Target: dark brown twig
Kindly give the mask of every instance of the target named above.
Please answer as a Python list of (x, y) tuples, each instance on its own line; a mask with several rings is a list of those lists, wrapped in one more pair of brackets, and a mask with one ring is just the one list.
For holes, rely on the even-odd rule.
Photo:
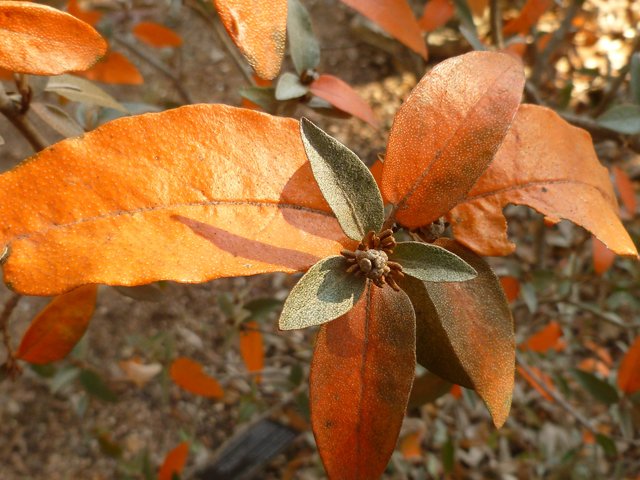
[(21, 109), (8, 97), (2, 85), (0, 85), (0, 112), (12, 123), (31, 145), (37, 153), (49, 146), (49, 143), (34, 126), (25, 114), (21, 113)]
[(491, 34), (492, 42), (497, 48), (501, 49), (505, 47), (502, 31), (503, 27), (502, 22), (502, 11), (500, 5), (500, 0), (490, 0), (490, 14)]

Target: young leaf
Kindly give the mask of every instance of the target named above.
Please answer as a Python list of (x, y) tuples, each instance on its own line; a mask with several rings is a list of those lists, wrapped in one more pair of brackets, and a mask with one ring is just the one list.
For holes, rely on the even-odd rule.
[(107, 44), (97, 31), (89, 25), (71, 15), (48, 6), (24, 2), (0, 1), (0, 63), (0, 67), (15, 72), (37, 75), (59, 75), (63, 73), (86, 70), (92, 67), (107, 51)]
[(263, 0), (258, 7), (253, 0), (213, 0), (221, 20), (230, 37), (246, 58), (249, 64), (260, 77), (267, 79), (274, 79), (279, 73), (284, 52), (287, 21), (287, 0)]
[(275, 91), (275, 99), (281, 101), (296, 99), (307, 94), (309, 90), (307, 86), (302, 84), (297, 76), (291, 73), (287, 72), (282, 75), (277, 84)]
[(153, 22), (141, 22), (135, 26), (132, 33), (141, 41), (150, 46), (157, 48), (178, 47), (183, 44), (183, 39), (172, 30), (168, 28)]
[(341, 80), (331, 75), (321, 75), (318, 79), (309, 85), (309, 90), (316, 96), (328, 102), (335, 107), (356, 117), (364, 121), (377, 130), (378, 126), (375, 115), (368, 104), (347, 84)]
[(21, 293), (44, 295), (60, 294), (82, 284), (142, 285), (161, 280), (200, 282), (225, 276), (242, 276), (272, 271), (300, 272), (345, 248), (354, 249), (357, 243), (346, 238), (316, 183), (302, 145), (297, 121), (222, 105), (194, 105), (159, 113), (118, 119), (80, 137), (58, 143), (0, 177), (0, 252), (5, 252), (3, 260), (4, 280)]
[(63, 295), (56, 297), (33, 321), (21, 340), (16, 356), (25, 361), (37, 364), (47, 364), (61, 359), (67, 356), (85, 333), (94, 311), (97, 295), (97, 285), (86, 285)]
[(404, 0), (341, 0), (346, 4), (379, 25), (392, 36), (413, 50), (427, 60), (427, 49), (419, 27), (409, 4)]
[(354, 308), (342, 317), (322, 326), (318, 334), (310, 375), (311, 421), (319, 452), (329, 477), (333, 480), (354, 480), (377, 479), (383, 472), (394, 450), (404, 415), (415, 372), (415, 319), (410, 301), (404, 292), (396, 292), (389, 287), (377, 288), (368, 280), (366, 291)]
[(524, 344), (520, 346), (521, 351), (528, 349), (535, 352), (546, 353), (551, 348), (556, 347), (563, 332), (560, 326), (556, 321), (552, 321), (544, 328), (532, 336), (528, 338)]
[(77, 74), (87, 79), (94, 81), (112, 84), (142, 85), (144, 79), (138, 70), (128, 59), (118, 52), (110, 52), (91, 69)]
[(614, 166), (612, 169), (614, 176), (617, 189), (621, 200), (628, 212), (632, 216), (636, 213), (638, 204), (633, 186), (629, 178), (624, 171), (619, 168)]
[(416, 346), (418, 362), (430, 371), (446, 380), (468, 388), (474, 388), (487, 405), (497, 427), (502, 426), (510, 409), (515, 367), (515, 339), (510, 308), (498, 279), (484, 259), (451, 239), (438, 239), (435, 244), (456, 254), (475, 269), (478, 273), (476, 278), (463, 282), (453, 282), (441, 283), (425, 282), (406, 276), (398, 283), (410, 297), (416, 313), (417, 342)]
[(422, 17), (419, 19), (418, 23), (422, 31), (427, 32), (431, 32), (445, 25), (453, 16), (455, 12), (455, 7), (450, 0), (429, 0), (424, 9)]
[[(541, 384), (530, 375), (527, 372), (524, 368), (517, 364), (516, 370), (525, 380), (547, 400), (551, 402), (555, 401), (554, 397), (549, 394)], [(555, 388), (549, 376), (536, 367), (529, 367), (530, 369), (537, 378), (543, 382), (545, 387), (550, 390), (554, 392)]]
[(298, 100), (296, 99), (285, 101), (280, 101), (275, 98), (275, 87), (241, 87), (239, 90), (240, 95), (244, 98), (254, 103), (265, 111), (273, 115), (285, 116), (290, 116), (294, 114), (298, 104)]
[(436, 282), (463, 282), (476, 277), (477, 273), (474, 269), (458, 256), (444, 248), (435, 245), (418, 242), (399, 242), (395, 248), (389, 259), (402, 265), (404, 273), (423, 281)]
[(314, 37), (310, 19), (307, 10), (299, 0), (288, 0), (287, 23), (287, 33), (289, 37), (289, 44), (292, 58), (296, 71), (300, 74), (309, 69), (315, 69), (319, 63), (320, 59), (320, 49), (318, 43)]
[(614, 387), (590, 373), (578, 369), (572, 368), (571, 372), (576, 381), (597, 400), (607, 405), (611, 405), (615, 403), (619, 400), (618, 394)]
[(640, 106), (636, 105), (619, 105), (610, 109), (602, 115), (596, 119), (598, 124), (602, 126), (623, 134), (634, 135), (640, 133)]
[(640, 105), (640, 52), (636, 52), (632, 54), (630, 68), (630, 87), (632, 96), (634, 101), (636, 105)]
[(336, 216), (342, 229), (349, 238), (360, 242), (369, 231), (379, 232), (384, 222), (384, 208), (382, 198), (372, 175), (356, 154), (321, 130), (306, 118), (302, 118), (300, 125), (302, 141), (315, 178), (325, 199)]
[(112, 97), (94, 84), (84, 79), (69, 75), (62, 75), (50, 79), (44, 91), (56, 93), (70, 100), (106, 107), (125, 112), (127, 112), (126, 108), (123, 106)]
[(181, 443), (167, 454), (162, 465), (159, 470), (158, 475), (158, 480), (173, 480), (175, 475), (180, 475), (182, 472), (188, 456), (190, 443), (187, 441)]
[(419, 377), (414, 380), (408, 403), (408, 409), (415, 408), (433, 402), (450, 391), (452, 387), (451, 383), (430, 372), (426, 372), (425, 374)]
[[(240, 352), (249, 372), (254, 372), (264, 370), (264, 350), (262, 336), (261, 332), (257, 330), (259, 327), (256, 321), (244, 322), (245, 329), (240, 333)], [(261, 377), (257, 376), (255, 381), (260, 382)]]
[(640, 335), (639, 335), (625, 354), (620, 365), (617, 376), (617, 383), (620, 390), (626, 394), (630, 395), (640, 390)]
[(105, 402), (114, 403), (118, 401), (117, 395), (112, 391), (108, 387), (101, 376), (96, 372), (92, 370), (83, 370), (79, 376), (79, 380), (84, 389), (91, 395)]
[(414, 89), (396, 115), (391, 131), (383, 169), (382, 186), (383, 196), (394, 205), (397, 220), (405, 226), (417, 227), (429, 224), (446, 213), (467, 194), (489, 165), (508, 131), (519, 105), (525, 81), (521, 65), (509, 56), (491, 52), (473, 52), (443, 61), (431, 70)]
[(195, 394), (210, 398), (218, 399), (224, 397), (224, 391), (218, 383), (216, 379), (203, 373), (203, 369), (200, 364), (190, 359), (184, 357), (180, 357), (173, 362), (170, 368), (170, 376), (175, 383), (184, 389)]
[(98, 11), (93, 10), (85, 11), (81, 9), (78, 4), (77, 0), (69, 0), (67, 6), (67, 10), (69, 14), (90, 25), (94, 27), (97, 25), (102, 17), (102, 13)]
[(507, 299), (509, 303), (513, 302), (517, 297), (520, 291), (520, 285), (518, 281), (515, 277), (508, 276), (506, 277), (500, 277), (500, 282), (502, 286), (505, 293)]
[(506, 255), (513, 252), (515, 245), (508, 242), (506, 220), (501, 210), (509, 203), (529, 206), (546, 216), (546, 220), (556, 223), (564, 218), (584, 227), (606, 244), (609, 249), (622, 256), (637, 258), (637, 250), (618, 217), (618, 207), (607, 169), (598, 162), (589, 133), (571, 126), (550, 109), (532, 105), (522, 105), (508, 134), (490, 167), (464, 199), (445, 218), (451, 222), (456, 239), (479, 254), (490, 256)]
[(320, 325), (335, 319), (345, 314), (352, 309), (362, 296), (365, 289), (366, 279), (355, 276), (346, 272), (350, 264), (344, 256), (333, 255), (320, 261), (308, 270), (291, 291), (284, 305), (279, 321), (279, 329), (284, 330), (300, 329), (315, 325)]
[(31, 103), (31, 110), (32, 110), (49, 125), (59, 133), (68, 138), (77, 136), (85, 133), (85, 130), (65, 112), (56, 106), (34, 102), (35, 103)]
[(594, 270), (596, 274), (600, 275), (609, 269), (613, 264), (615, 260), (615, 253), (608, 249), (604, 243), (603, 243), (594, 236), (592, 236), (592, 253)]
[(526, 36), (531, 28), (536, 24), (539, 19), (551, 5), (552, 0), (527, 0), (519, 15), (505, 24), (502, 32), (506, 35), (510, 35), (518, 33)]

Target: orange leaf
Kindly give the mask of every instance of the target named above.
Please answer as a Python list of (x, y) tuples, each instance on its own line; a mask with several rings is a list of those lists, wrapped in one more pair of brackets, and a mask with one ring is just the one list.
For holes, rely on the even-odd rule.
[(594, 444), (596, 441), (595, 435), (589, 430), (588, 429), (584, 429), (583, 434), (583, 443), (588, 444)]
[(102, 13), (98, 11), (93, 10), (85, 11), (80, 8), (78, 4), (77, 0), (69, 0), (67, 7), (67, 12), (82, 21), (94, 27), (97, 25), (102, 17)]
[(550, 109), (533, 105), (522, 105), (508, 134), (490, 166), (464, 199), (445, 217), (451, 222), (455, 238), (481, 255), (492, 256), (506, 255), (513, 252), (516, 246), (508, 241), (506, 220), (501, 210), (508, 204), (527, 205), (544, 215), (553, 224), (565, 219), (582, 226), (606, 244), (609, 249), (622, 256), (637, 258), (637, 250), (618, 217), (618, 207), (607, 169), (600, 164), (595, 153), (590, 135), (582, 129), (571, 126)]
[(529, 349), (535, 352), (546, 353), (549, 349), (558, 345), (558, 342), (563, 333), (561, 328), (557, 321), (551, 321), (548, 325), (528, 339), (524, 344), (519, 347), (523, 350)]
[(419, 19), (418, 23), (422, 31), (427, 32), (431, 32), (445, 25), (453, 16), (455, 12), (455, 6), (448, 0), (430, 0), (425, 6), (422, 17)]
[(600, 361), (593, 358), (588, 358), (581, 361), (577, 366), (577, 368), (586, 372), (592, 373), (596, 372), (600, 373), (604, 378), (608, 377), (610, 370), (604, 363)]
[(319, 452), (329, 477), (333, 480), (358, 480), (378, 478), (384, 471), (394, 450), (404, 415), (415, 372), (415, 321), (410, 301), (403, 292), (396, 292), (389, 287), (377, 288), (369, 281), (361, 298), (347, 314), (320, 327), (311, 367), (310, 386), (311, 421)]
[(37, 364), (47, 364), (61, 359), (67, 356), (84, 335), (94, 311), (97, 295), (97, 285), (86, 285), (63, 295), (56, 297), (32, 322), (21, 341), (16, 356), (25, 361)]
[(3, 258), (4, 279), (18, 292), (40, 295), (59, 294), (86, 283), (125, 285), (144, 285), (162, 279), (193, 283), (228, 276), (241, 276), (278, 271), (290, 273), (306, 270), (321, 259), (357, 245), (345, 236), (315, 181), (302, 144), (297, 121), (222, 105), (192, 105), (169, 111), (116, 119), (82, 136), (62, 141), (0, 176), (0, 254)]
[(517, 18), (515, 18), (506, 23), (503, 29), (503, 33), (506, 35), (520, 33), (526, 36), (530, 28), (536, 24), (539, 19), (552, 3), (552, 0), (528, 0)]
[(0, 80), (13, 81), (13, 73), (10, 71), (0, 68)]
[(594, 236), (592, 236), (592, 248), (593, 262), (595, 273), (599, 275), (608, 270), (614, 262), (616, 254), (611, 251), (599, 240)]
[(499, 278), (502, 286), (506, 296), (509, 303), (513, 302), (517, 297), (520, 290), (520, 286), (518, 281), (515, 277), (509, 276)]
[(422, 56), (426, 61), (427, 57), (427, 49), (418, 24), (410, 7), (405, 0), (341, 0), (346, 4), (379, 25), (392, 36)]
[(224, 395), (224, 391), (218, 383), (216, 379), (203, 373), (203, 369), (200, 364), (190, 359), (184, 357), (180, 357), (173, 362), (170, 368), (170, 376), (175, 383), (184, 389), (195, 394), (211, 398), (222, 398)]
[(591, 340), (584, 340), (584, 346), (596, 353), (599, 358), (608, 366), (613, 366), (613, 360), (607, 349), (601, 347)]
[(279, 73), (284, 52), (286, 32), (287, 0), (262, 0), (258, 7), (254, 0), (214, 0), (220, 18), (226, 30), (230, 37), (246, 58), (249, 64), (260, 77), (267, 79), (274, 79)]
[(172, 30), (162, 25), (151, 22), (141, 22), (134, 27), (133, 33), (138, 39), (150, 46), (155, 48), (178, 47), (183, 44), (183, 39), (176, 33)]
[(85, 70), (93, 66), (107, 52), (107, 44), (95, 29), (71, 15), (47, 6), (22, 2), (0, 1), (0, 67), (15, 72), (38, 75), (59, 75), (64, 73)]
[(125, 57), (121, 54), (117, 52), (110, 52), (104, 59), (99, 62), (92, 68), (84, 72), (76, 73), (78, 75), (93, 81), (115, 84), (122, 84), (139, 85), (143, 83), (143, 78), (136, 67)]
[(172, 480), (174, 474), (180, 475), (184, 467), (189, 451), (189, 441), (180, 444), (166, 455), (165, 459), (158, 473), (158, 480)]
[(474, 15), (481, 17), (483, 15), (484, 11), (488, 4), (490, 0), (466, 0), (467, 4)]
[(400, 451), (402, 454), (404, 459), (409, 461), (416, 460), (421, 460), (423, 452), (421, 446), (421, 440), (423, 436), (423, 432), (419, 431), (417, 432), (411, 433), (406, 436), (401, 440), (400, 445)]
[(373, 112), (369, 105), (347, 84), (341, 80), (331, 75), (321, 75), (318, 79), (309, 85), (310, 91), (316, 96), (328, 102), (337, 108), (346, 112), (362, 120), (371, 125), (374, 129), (378, 129), (377, 121)]
[[(372, 166), (371, 165), (370, 170), (374, 178), (379, 189), (380, 189), (381, 185), (381, 182), (383, 165), (382, 161), (378, 160), (376, 160)], [(385, 200), (385, 206), (387, 202)]]
[(640, 335), (639, 335), (624, 356), (620, 365), (617, 377), (617, 382), (621, 391), (627, 394), (632, 394), (640, 390)]
[[(240, 332), (240, 352), (249, 372), (259, 371), (264, 369), (264, 353), (263, 342), (261, 332), (257, 330), (259, 327), (257, 322), (252, 321), (243, 324), (248, 328)], [(261, 377), (257, 375), (256, 379), (257, 383), (261, 381)]]
[(524, 82), (522, 66), (509, 56), (490, 52), (473, 52), (442, 62), (432, 69), (416, 86), (396, 115), (390, 134), (383, 170), (382, 184), (383, 194), (394, 206), (397, 220), (405, 227), (419, 227), (435, 221), (447, 212), (463, 198), (488, 167), (508, 131), (521, 99)]
[(450, 392), (452, 396), (456, 399), (458, 399), (462, 397), (462, 392), (461, 388), (462, 388), (460, 385), (454, 384), (451, 389)]
[(613, 171), (617, 189), (622, 203), (630, 214), (634, 215), (637, 209), (637, 201), (632, 183), (624, 171), (615, 166), (611, 168)]
[[(554, 401), (554, 398), (535, 380), (519, 365), (516, 368), (517, 372), (535, 389), (546, 399), (550, 401)], [(541, 380), (549, 390), (554, 391), (556, 390), (550, 378), (546, 374), (535, 367), (529, 367), (529, 368), (537, 378)]]

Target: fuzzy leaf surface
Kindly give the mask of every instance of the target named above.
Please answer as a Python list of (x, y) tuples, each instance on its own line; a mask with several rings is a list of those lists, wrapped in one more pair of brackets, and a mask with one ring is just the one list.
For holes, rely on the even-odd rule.
[(377, 479), (385, 469), (396, 445), (414, 377), (415, 365), (415, 319), (411, 303), (404, 292), (396, 292), (387, 286), (381, 289), (376, 287), (369, 281), (365, 292), (354, 308), (345, 315), (322, 326), (319, 332), (311, 366), (310, 387), (311, 422), (321, 458), (331, 480), (352, 480)]
[(320, 49), (318, 43), (313, 34), (310, 17), (306, 8), (299, 0), (288, 0), (287, 23), (287, 33), (289, 37), (289, 44), (292, 58), (296, 71), (301, 74), (308, 69), (315, 69), (320, 61)]
[(394, 249), (389, 259), (402, 265), (404, 273), (423, 281), (436, 282), (463, 282), (476, 277), (477, 273), (474, 269), (458, 256), (444, 248), (435, 245), (418, 242), (400, 242)]
[(63, 110), (53, 105), (45, 104), (35, 102), (30, 105), (31, 109), (50, 126), (62, 135), (68, 138), (77, 136), (86, 133), (84, 129)]
[(5, 281), (17, 292), (39, 295), (55, 295), (88, 283), (134, 286), (164, 280), (194, 283), (226, 276), (242, 276), (272, 271), (302, 272), (323, 258), (357, 245), (345, 236), (316, 184), (302, 145), (297, 121), (221, 105), (192, 105), (173, 110), (118, 119), (77, 138), (66, 140), (46, 149), (0, 177), (0, 247)]
[(582, 129), (571, 126), (550, 109), (532, 105), (522, 105), (508, 135), (490, 167), (467, 195), (445, 218), (451, 222), (456, 239), (479, 254), (489, 256), (507, 255), (514, 251), (515, 245), (508, 241), (506, 220), (501, 210), (508, 204), (527, 205), (546, 216), (546, 221), (553, 224), (565, 219), (583, 227), (598, 238), (612, 251), (622, 256), (637, 258), (637, 250), (618, 217), (618, 206), (607, 169), (600, 164), (595, 153), (590, 135)]
[(476, 278), (463, 282), (432, 283), (421, 281), (406, 275), (398, 284), (410, 297), (416, 313), (417, 335), (416, 351), (418, 362), (430, 371), (446, 380), (468, 388), (474, 388), (487, 405), (497, 427), (504, 423), (510, 409), (514, 378), (516, 346), (512, 315), (503, 290), (497, 277), (483, 259), (465, 247), (450, 239), (438, 239), (435, 244), (453, 252), (479, 272)]
[(281, 101), (290, 100), (304, 96), (310, 90), (307, 86), (302, 84), (297, 76), (291, 73), (287, 72), (282, 75), (277, 84), (275, 91), (275, 96), (276, 100)]
[(69, 75), (63, 75), (49, 79), (45, 91), (55, 93), (69, 100), (110, 108), (127, 113), (127, 109), (114, 99), (114, 98), (99, 87), (84, 79)]
[(323, 259), (307, 271), (292, 290), (284, 304), (279, 321), (279, 329), (284, 330), (300, 329), (311, 326), (324, 324), (345, 314), (356, 304), (363, 294), (366, 283), (365, 279), (346, 272), (350, 265), (343, 256), (335, 255)]
[(633, 135), (640, 133), (640, 106), (636, 105), (618, 105), (610, 109), (597, 119), (597, 123), (602, 126), (624, 134)]
[(384, 208), (382, 198), (372, 174), (357, 155), (309, 121), (304, 117), (300, 123), (302, 141), (315, 178), (325, 199), (330, 206), (345, 234), (353, 240), (360, 241), (370, 231), (379, 232), (384, 222)]
[(396, 115), (391, 131), (383, 168), (382, 189), (384, 198), (394, 205), (397, 220), (404, 226), (415, 227), (426, 225), (438, 219), (464, 198), (489, 165), (508, 131), (520, 103), (525, 80), (521, 64), (506, 55), (490, 52), (473, 52), (443, 61), (432, 69), (416, 86)]

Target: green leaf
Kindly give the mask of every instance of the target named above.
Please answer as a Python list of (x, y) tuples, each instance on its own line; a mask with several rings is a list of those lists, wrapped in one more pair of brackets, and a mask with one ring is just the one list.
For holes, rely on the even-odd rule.
[(299, 0), (288, 0), (287, 13), (287, 31), (291, 56), (296, 70), (300, 74), (309, 69), (315, 69), (320, 61), (320, 48), (313, 34), (311, 23), (307, 9), (303, 6)]
[(50, 387), (51, 393), (55, 394), (67, 385), (71, 383), (79, 375), (81, 371), (79, 368), (72, 366), (65, 366), (58, 371), (53, 378), (51, 382)]
[(453, 384), (430, 372), (426, 372), (425, 374), (419, 377), (414, 380), (407, 408), (412, 409), (433, 402), (447, 393), (451, 390)]
[(162, 300), (164, 296), (160, 289), (150, 284), (146, 285), (142, 285), (129, 287), (123, 286), (112, 286), (116, 291), (122, 295), (138, 300), (154, 302), (158, 302)]
[(442, 459), (444, 468), (447, 473), (452, 472), (455, 462), (455, 447), (452, 442), (449, 437), (442, 447)]
[(63, 110), (53, 105), (37, 103), (31, 103), (31, 109), (56, 131), (67, 138), (78, 136), (86, 132), (85, 130)]
[(310, 401), (309, 397), (306, 392), (299, 392), (295, 398), (295, 402), (296, 408), (301, 415), (308, 421), (310, 421)]
[(620, 105), (610, 109), (602, 115), (596, 120), (599, 125), (624, 134), (634, 135), (635, 134), (640, 133), (640, 106), (636, 105)]
[(116, 394), (109, 389), (100, 375), (94, 371), (90, 370), (84, 370), (80, 373), (79, 380), (84, 389), (90, 394), (95, 397), (106, 402), (115, 403), (118, 399)]
[(609, 437), (603, 434), (599, 433), (595, 435), (595, 437), (597, 442), (602, 448), (604, 452), (607, 456), (614, 457), (618, 455), (617, 449), (614, 441)]
[[(473, 15), (466, 1), (467, 0), (454, 0), (457, 12), (462, 24), (461, 31), (464, 26), (475, 38), (479, 38), (478, 37), (477, 29), (473, 17)], [(479, 50), (483, 50), (486, 48), (482, 48), (476, 49), (474, 46), (474, 49)]]
[(240, 95), (244, 98), (254, 103), (267, 112), (273, 115), (290, 116), (294, 114), (298, 104), (298, 100), (280, 101), (275, 98), (275, 87), (251, 87), (241, 87), (239, 90)]
[(353, 240), (360, 241), (370, 231), (380, 232), (384, 221), (384, 209), (382, 197), (372, 174), (356, 154), (321, 130), (306, 118), (301, 118), (300, 125), (303, 144), (315, 178), (325, 199), (334, 213), (344, 233)]
[(631, 58), (630, 67), (630, 85), (631, 93), (635, 103), (640, 106), (640, 52), (634, 52)]
[(294, 386), (300, 385), (303, 379), (304, 373), (302, 367), (300, 363), (295, 363), (291, 368), (289, 376), (289, 382)]
[(126, 108), (123, 106), (112, 97), (94, 84), (84, 79), (67, 74), (51, 77), (46, 87), (45, 91), (55, 93), (73, 101), (87, 103), (99, 106), (107, 107), (122, 111), (127, 112)]
[(463, 282), (476, 277), (477, 273), (474, 269), (458, 256), (441, 247), (435, 245), (418, 242), (401, 242), (395, 248), (389, 259), (402, 265), (404, 273), (424, 281), (435, 282)]
[(330, 256), (317, 263), (307, 271), (292, 290), (284, 305), (279, 321), (279, 329), (284, 330), (299, 329), (328, 322), (347, 313), (360, 298), (364, 291), (367, 280), (345, 272), (350, 265), (343, 256)]
[(307, 86), (302, 84), (297, 76), (291, 73), (287, 72), (282, 75), (277, 84), (275, 91), (275, 98), (280, 101), (290, 100), (302, 97), (307, 94), (309, 90)]
[(55, 367), (51, 364), (37, 365), (39, 364), (30, 364), (30, 369), (38, 375), (44, 378), (51, 378), (55, 375), (57, 371)]
[(578, 383), (597, 400), (607, 405), (611, 405), (617, 402), (619, 398), (618, 394), (614, 387), (590, 373), (577, 369), (572, 369), (572, 374)]
[(243, 309), (244, 309), (250, 312), (249, 316), (242, 321), (246, 322), (253, 321), (260, 322), (265, 321), (271, 313), (282, 308), (284, 302), (275, 298), (260, 298), (251, 301), (243, 305)]

